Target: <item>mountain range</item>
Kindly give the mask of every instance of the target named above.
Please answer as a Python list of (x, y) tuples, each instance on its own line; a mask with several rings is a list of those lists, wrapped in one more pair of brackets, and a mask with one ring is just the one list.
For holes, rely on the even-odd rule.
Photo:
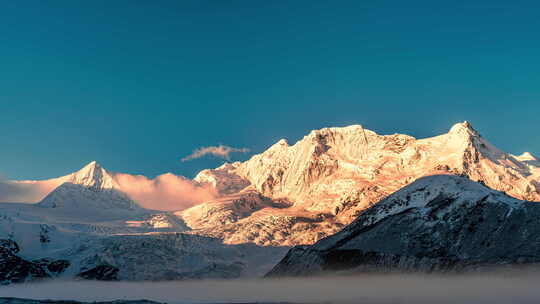
[[(311, 132), (292, 146), (282, 140), (244, 162), (227, 163), (215, 169), (203, 170), (192, 180), (170, 174), (151, 180), (144, 177), (109, 172), (94, 161), (72, 174), (43, 181), (19, 181), (13, 183), (36, 186), (46, 195), (37, 203), (0, 203), (0, 238), (4, 239), (0, 260), (0, 281), (7, 283), (24, 281), (39, 277), (79, 277), (92, 279), (150, 280), (254, 276), (269, 272), (271, 276), (312, 274), (327, 270), (412, 269), (428, 271), (466, 269), (478, 266), (537, 262), (536, 247), (536, 202), (540, 201), (540, 161), (528, 152), (517, 157), (496, 148), (466, 121), (452, 126), (448, 133), (429, 138), (419, 139), (403, 134), (381, 135), (357, 125), (339, 128), (325, 128)], [(172, 179), (184, 192), (171, 192), (174, 199), (183, 202), (167, 211), (156, 210), (151, 206), (164, 206), (163, 202), (150, 202), (146, 190), (148, 185), (162, 184)], [(59, 263), (63, 266), (60, 272), (51, 272), (48, 268)], [(19, 272), (6, 273), (15, 264), (23, 265)], [(182, 197), (182, 193), (190, 198), (189, 203)], [(511, 238), (517, 231), (521, 237)]]
[[(262, 245), (298, 245), (311, 244), (324, 237), (333, 234), (351, 222), (364, 210), (391, 194), (421, 177), (439, 174), (461, 175), (519, 199), (535, 201), (540, 201), (540, 161), (529, 153), (517, 156), (503, 152), (484, 139), (468, 122), (455, 124), (447, 134), (425, 139), (416, 139), (407, 135), (379, 135), (358, 125), (341, 128), (329, 128), (313, 131), (292, 146), (281, 140), (262, 153), (254, 156), (246, 162), (227, 164), (212, 170), (203, 170), (195, 177), (195, 181), (212, 184), (223, 197), (218, 200), (206, 202), (184, 211), (177, 213), (193, 229), (202, 234), (222, 239), (231, 244), (250, 242)], [(237, 208), (239, 200), (250, 202), (249, 209)]]

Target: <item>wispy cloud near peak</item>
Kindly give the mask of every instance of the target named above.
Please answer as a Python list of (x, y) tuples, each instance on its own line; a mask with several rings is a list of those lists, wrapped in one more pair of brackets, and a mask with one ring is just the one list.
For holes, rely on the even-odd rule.
[(201, 147), (196, 149), (189, 155), (181, 159), (182, 163), (183, 162), (195, 159), (200, 158), (207, 155), (211, 155), (225, 159), (230, 160), (230, 153), (246, 153), (250, 151), (248, 148), (236, 148), (223, 145), (215, 146)]

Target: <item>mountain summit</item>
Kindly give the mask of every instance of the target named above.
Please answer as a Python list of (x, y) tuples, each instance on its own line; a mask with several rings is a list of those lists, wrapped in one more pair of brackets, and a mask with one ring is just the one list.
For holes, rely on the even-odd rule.
[(94, 189), (114, 189), (114, 180), (112, 174), (106, 170), (99, 164), (95, 161), (92, 161), (77, 172), (71, 174), (66, 177), (66, 181), (71, 183)]
[(97, 211), (114, 209), (125, 210), (131, 210), (138, 209), (138, 205), (126, 195), (117, 189), (114, 181), (113, 174), (109, 172), (99, 165), (96, 161), (92, 161), (77, 172), (73, 173), (61, 178), (64, 182), (45, 197), (38, 205), (42, 207), (92, 210)]

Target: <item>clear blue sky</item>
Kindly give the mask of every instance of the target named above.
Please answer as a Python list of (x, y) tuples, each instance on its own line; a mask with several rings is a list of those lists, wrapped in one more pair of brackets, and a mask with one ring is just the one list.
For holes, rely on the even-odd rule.
[(294, 142), (310, 130), (323, 127), (361, 124), (380, 133), (407, 133), (417, 137), (426, 137), (447, 131), (454, 122), (468, 120), (497, 146), (511, 153), (520, 153), (527, 150), (540, 155), (540, 23), (538, 2), (501, 1), (211, 1), (4, 1), (0, 10), (0, 69), (0, 174), (10, 178), (43, 178), (66, 174), (94, 159), (113, 171), (144, 174), (150, 176), (168, 171), (192, 177), (197, 170), (221, 164), (217, 159), (201, 159), (183, 163), (178, 161), (197, 147), (220, 144), (251, 149), (258, 153), (282, 137)]

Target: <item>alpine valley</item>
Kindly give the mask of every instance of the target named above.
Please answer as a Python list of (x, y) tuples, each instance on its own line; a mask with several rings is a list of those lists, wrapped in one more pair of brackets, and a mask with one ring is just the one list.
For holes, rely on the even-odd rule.
[(133, 190), (137, 185), (126, 186), (126, 174), (111, 173), (93, 161), (74, 174), (43, 181), (9, 181), (16, 185), (45, 188), (46, 195), (37, 202), (0, 203), (0, 283), (5, 284), (48, 278), (74, 278), (104, 280), (164, 280), (269, 276), (292, 276), (318, 274), (328, 271), (356, 272), (377, 271), (458, 271), (508, 265), (540, 263), (540, 191), (540, 161), (529, 153), (516, 156), (500, 150), (488, 142), (467, 122), (453, 125), (448, 133), (430, 138), (419, 139), (403, 134), (380, 135), (359, 125), (314, 130), (293, 145), (282, 139), (263, 152), (244, 162), (224, 163), (220, 168), (203, 170), (192, 180), (168, 174), (207, 194), (200, 202), (182, 210), (162, 211), (149, 209)]

